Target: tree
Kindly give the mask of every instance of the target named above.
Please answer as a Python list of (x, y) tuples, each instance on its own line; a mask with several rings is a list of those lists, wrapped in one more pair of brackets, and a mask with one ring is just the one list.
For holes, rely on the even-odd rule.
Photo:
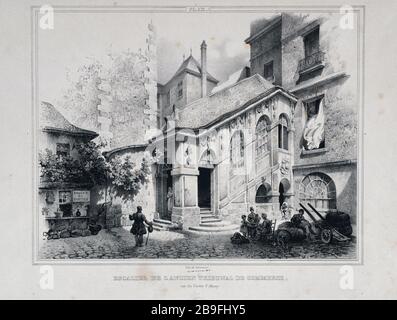
[(147, 95), (145, 88), (146, 57), (139, 53), (127, 52), (108, 54), (104, 61), (89, 59), (85, 65), (81, 66), (73, 76), (69, 76), (70, 87), (66, 91), (63, 97), (58, 103), (67, 118), (73, 123), (84, 128), (96, 131), (101, 130), (98, 120), (100, 107), (109, 104), (111, 110), (100, 114), (109, 118), (111, 124), (110, 129), (113, 135), (112, 142), (112, 147), (143, 142), (144, 118), (144, 108)]

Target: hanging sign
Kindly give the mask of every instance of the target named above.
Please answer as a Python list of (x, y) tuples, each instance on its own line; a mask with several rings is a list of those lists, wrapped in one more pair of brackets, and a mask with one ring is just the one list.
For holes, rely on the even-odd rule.
[(90, 191), (84, 190), (76, 190), (74, 191), (73, 192), (73, 202), (89, 202), (90, 200)]

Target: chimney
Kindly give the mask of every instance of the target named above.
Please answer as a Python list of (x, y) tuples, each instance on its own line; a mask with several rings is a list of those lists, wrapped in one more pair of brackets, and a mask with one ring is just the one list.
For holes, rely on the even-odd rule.
[(207, 61), (206, 52), (207, 46), (204, 40), (201, 45), (201, 97), (205, 97), (207, 94)]

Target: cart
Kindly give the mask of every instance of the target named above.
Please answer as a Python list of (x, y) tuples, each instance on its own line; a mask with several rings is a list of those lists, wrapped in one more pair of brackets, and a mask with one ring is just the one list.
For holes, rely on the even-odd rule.
[[(307, 204), (314, 212), (319, 218), (319, 220), (315, 219), (315, 218), (305, 206), (301, 203), (298, 203), (301, 207), (307, 214), (311, 219), (313, 221), (315, 228), (319, 230), (319, 238), (323, 243), (328, 244), (333, 240), (340, 242), (345, 242), (351, 240), (348, 235), (351, 235), (352, 227), (351, 229), (350, 219), (344, 219), (347, 221), (342, 224), (338, 224), (338, 219), (333, 219), (329, 216), (324, 217), (309, 203)], [(341, 227), (343, 227), (344, 232), (341, 232)]]

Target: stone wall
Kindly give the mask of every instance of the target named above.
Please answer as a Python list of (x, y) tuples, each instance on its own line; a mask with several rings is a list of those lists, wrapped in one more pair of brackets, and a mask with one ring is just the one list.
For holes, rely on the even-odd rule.
[(111, 84), (104, 79), (100, 85), (103, 93), (99, 96), (100, 100), (98, 107), (98, 117), (100, 138), (107, 143), (106, 150), (147, 142), (157, 128), (159, 114), (157, 100), (157, 68), (156, 45), (156, 32), (151, 22), (148, 26), (148, 32), (146, 41), (147, 45), (144, 53), (138, 51), (133, 65), (134, 73), (141, 77), (134, 80), (133, 85), (128, 88), (121, 88), (127, 92), (114, 92), (110, 90)]
[[(189, 74), (186, 75), (187, 87), (187, 103), (189, 103), (196, 100), (201, 98), (201, 77), (199, 77)], [(207, 79), (207, 94), (209, 95), (214, 87), (217, 85)]]
[(318, 172), (326, 174), (332, 179), (335, 184), (336, 190), (336, 202), (337, 210), (348, 213), (351, 217), (352, 224), (355, 224), (357, 220), (357, 167), (355, 163), (342, 165), (324, 166), (319, 165), (315, 167), (311, 168), (294, 169), (294, 180), (296, 193), (294, 205), (294, 208), (299, 208), (299, 190), (301, 181), (309, 174)]
[[(298, 192), (300, 183), (305, 176), (311, 173), (320, 172), (328, 175), (335, 182), (337, 195), (337, 209), (351, 214), (352, 222), (356, 222), (357, 208), (357, 168), (356, 164), (358, 152), (358, 123), (357, 60), (357, 29), (347, 30), (339, 27), (340, 14), (283, 14), (282, 48), (283, 70), (283, 86), (294, 93), (299, 99), (295, 109), (294, 124), (295, 129), (294, 162), (295, 208), (298, 208), (299, 199)], [(325, 148), (311, 151), (303, 151), (302, 138), (305, 125), (305, 100), (323, 95), (323, 101), (325, 120)], [(300, 60), (304, 58), (304, 48), (303, 35), (319, 25), (319, 41), (320, 51), (324, 52), (323, 68), (315, 72), (311, 76), (301, 81), (298, 66)]]
[[(296, 14), (292, 15), (283, 14), (282, 48), (283, 66), (283, 86), (292, 91), (299, 99), (295, 112), (295, 165), (343, 160), (348, 159), (357, 159), (358, 110), (357, 81), (357, 54), (355, 47), (357, 40), (356, 32), (339, 28), (340, 14)], [(305, 110), (303, 101), (320, 95), (324, 95), (325, 131), (325, 152), (315, 153), (306, 152), (306, 154), (302, 154), (302, 136), (305, 124), (303, 114)], [(299, 82), (298, 62), (304, 58), (304, 46), (302, 34), (309, 31), (319, 25), (320, 34), (320, 50), (325, 53), (324, 67), (319, 75), (315, 74), (305, 82)], [(329, 78), (329, 81), (322, 81)]]
[[(163, 104), (160, 106), (162, 113), (164, 117), (171, 115), (173, 111), (173, 105), (177, 110), (185, 106), (187, 102), (187, 97), (186, 92), (188, 84), (186, 78), (186, 73), (182, 73), (177, 76), (173, 78), (168, 82), (162, 88), (161, 100)], [(180, 99), (178, 96), (178, 91), (177, 87), (179, 82), (183, 82), (183, 95)], [(167, 96), (168, 90), (170, 93), (170, 102), (167, 101)], [(164, 121), (164, 119), (161, 120)]]
[[(137, 206), (142, 206), (143, 212), (148, 219), (151, 220), (156, 216), (156, 207), (155, 180), (156, 168), (153, 164), (150, 169), (150, 174), (146, 183), (142, 184), (137, 194), (132, 197), (120, 197), (106, 192), (104, 188), (98, 187), (93, 189), (91, 201), (92, 210), (91, 215), (96, 216), (101, 213), (100, 209), (104, 203), (111, 202), (111, 205), (107, 207), (106, 219), (108, 227), (117, 227), (123, 225), (131, 225), (132, 222), (129, 220), (128, 216), (136, 211)], [(144, 149), (125, 148), (125, 149), (113, 154), (111, 157), (118, 156), (124, 159), (128, 156), (133, 163), (135, 163), (137, 170), (139, 168), (143, 158), (148, 156)], [(102, 225), (105, 221), (103, 215), (97, 218)]]
[(257, 39), (251, 44), (251, 62), (250, 60), (251, 75), (256, 74), (254, 73), (264, 76), (264, 65), (269, 62), (273, 60), (273, 71), (275, 83), (280, 84), (282, 83), (282, 67), (281, 44), (281, 24), (277, 24), (276, 26), (272, 28), (269, 32)]

